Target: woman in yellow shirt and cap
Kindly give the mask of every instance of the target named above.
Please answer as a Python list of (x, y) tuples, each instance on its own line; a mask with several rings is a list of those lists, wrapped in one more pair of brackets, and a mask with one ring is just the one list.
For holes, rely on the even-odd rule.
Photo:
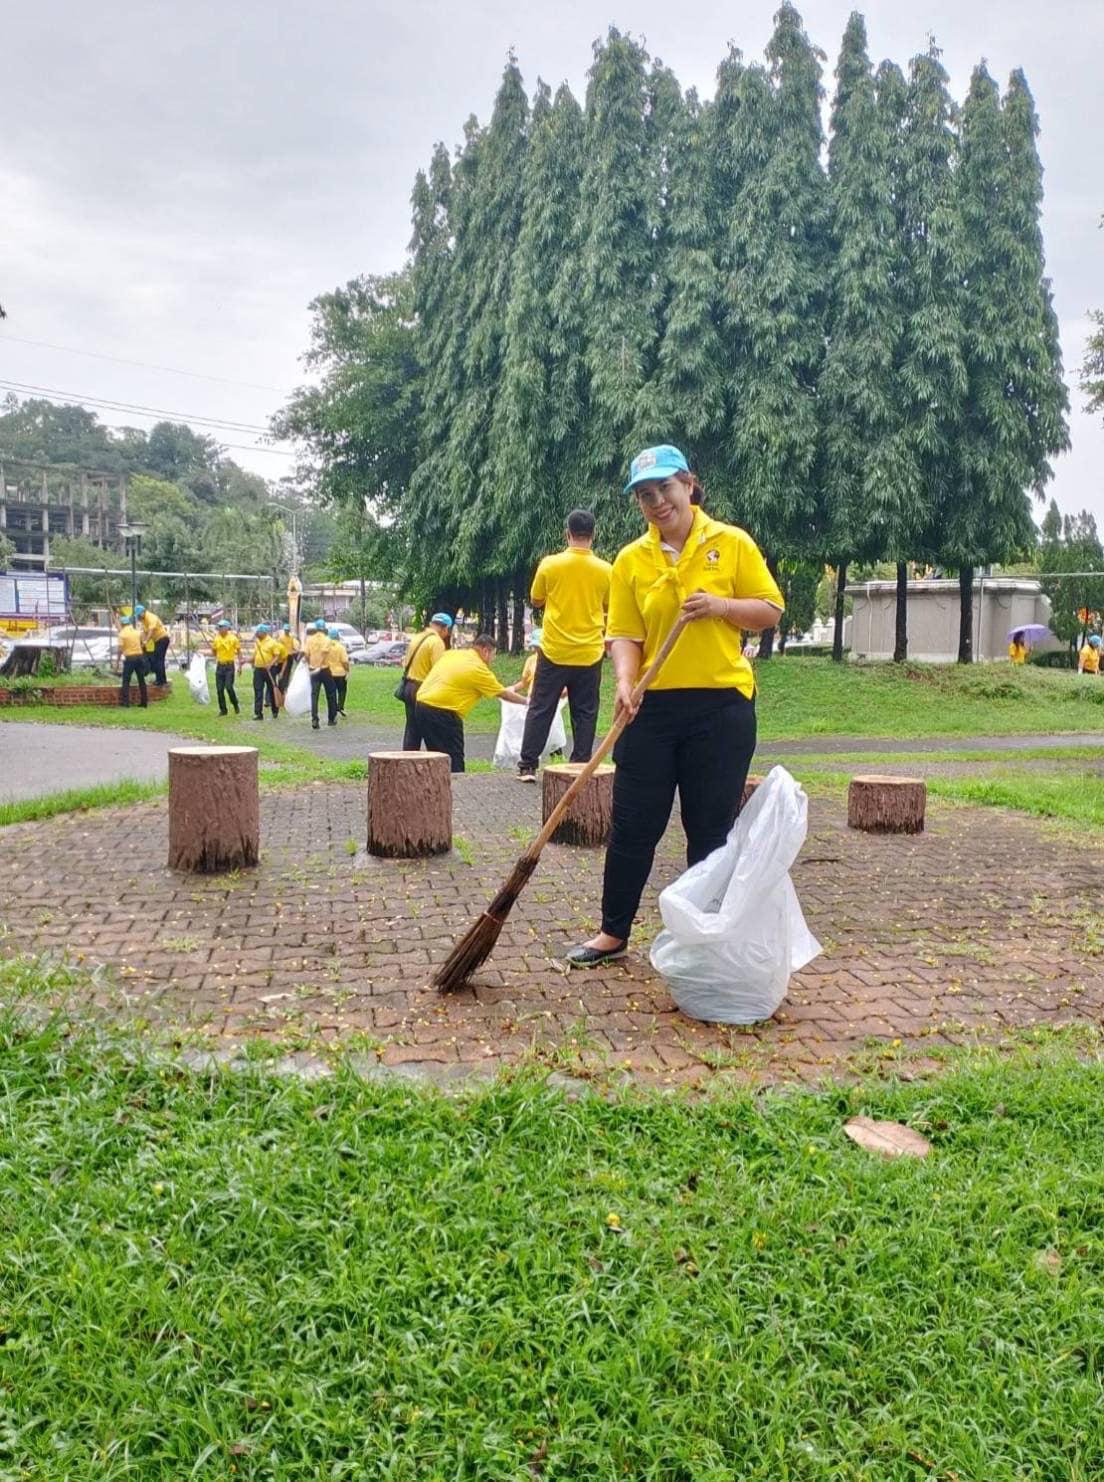
[[(677, 447), (665, 445), (645, 450), (633, 460), (625, 492), (634, 494), (648, 530), (620, 551), (613, 565), (607, 638), (617, 680), (615, 716), (627, 711), (631, 721), (616, 744), (612, 826), (605, 862), (600, 933), (566, 955), (572, 967), (594, 967), (625, 954), (632, 924), (677, 792), (687, 843), (687, 863), (696, 864), (724, 842), (738, 811), (756, 741), (755, 684), (752, 669), (742, 650), (742, 633), (775, 627), (783, 609), (783, 598), (756, 543), (745, 531), (711, 518), (702, 508), (703, 488)], [(638, 676), (655, 655), (681, 612), (690, 620), (659, 675), (637, 706), (631, 696)]]

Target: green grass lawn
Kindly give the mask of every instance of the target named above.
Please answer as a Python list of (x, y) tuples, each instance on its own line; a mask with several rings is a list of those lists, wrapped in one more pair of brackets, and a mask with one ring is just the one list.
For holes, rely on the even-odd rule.
[[(657, 1482), (778, 1482), (1060, 1479), (1087, 1482), (1104, 1475), (1104, 1167), (1103, 1070), (1050, 1043), (1008, 1060), (976, 1056), (937, 1081), (686, 1101), (632, 1093), (570, 1102), (528, 1073), (463, 1099), (361, 1081), (348, 1067), (316, 1084), (249, 1071), (197, 1077), (148, 1058), (140, 1047), (56, 1021), (31, 1027), (8, 1012), (0, 1023), (0, 1477), (79, 1482), (175, 1478), (386, 1479), (403, 1482), (653, 1479)], [(841, 1124), (855, 1112), (904, 1120), (934, 1141), (927, 1161), (882, 1162), (848, 1144)]]

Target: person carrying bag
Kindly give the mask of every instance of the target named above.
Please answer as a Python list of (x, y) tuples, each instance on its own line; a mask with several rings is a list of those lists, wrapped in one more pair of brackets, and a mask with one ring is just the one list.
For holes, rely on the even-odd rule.
[(425, 630), (411, 641), (405, 655), (403, 674), (395, 691), (395, 698), (405, 705), (406, 717), (402, 749), (412, 751), (420, 750), (422, 738), (417, 716), (416, 705), (419, 688), (436, 662), (446, 652), (446, 646), (454, 621), (447, 613), (439, 612), (434, 614)]

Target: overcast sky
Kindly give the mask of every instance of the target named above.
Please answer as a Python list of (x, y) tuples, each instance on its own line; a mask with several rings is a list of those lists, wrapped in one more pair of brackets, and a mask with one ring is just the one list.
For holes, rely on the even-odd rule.
[[(401, 263), (408, 238), (412, 179), (439, 138), (454, 146), (469, 113), (487, 120), (509, 46), (515, 46), (530, 93), (539, 75), (554, 86), (566, 78), (581, 100), (593, 41), (611, 22), (638, 35), (688, 85), (708, 95), (730, 38), (751, 59), (760, 58), (772, 28), (773, 2), (710, 5), (701, 0), (557, 0), (420, 0), (358, 6), (349, 0), (184, 0), (169, 4), (8, 0), (3, 31), (5, 74), (0, 90), (0, 288), (0, 381), (157, 408), (185, 421), (200, 416), (262, 427), (300, 375), (311, 298), (359, 273), (388, 271)], [(1072, 399), (1072, 451), (1059, 460), (1051, 489), (1066, 512), (1089, 506), (1104, 524), (1104, 426), (1081, 413), (1076, 381), (1091, 305), (1104, 306), (1100, 219), (1104, 206), (1104, 90), (1100, 85), (1104, 5), (1094, 0), (876, 0), (864, 7), (874, 62), (888, 56), (904, 66), (933, 33), (961, 100), (973, 65), (983, 56), (1003, 88), (1013, 67), (1024, 66), (1039, 109), (1046, 192), (1044, 231)], [(811, 0), (798, 8), (831, 73), (851, 5), (841, 0)], [(241, 463), (273, 477), (291, 470), (287, 457), (234, 449)], [(155, 418), (103, 410), (103, 421), (149, 426)], [(254, 444), (250, 431), (223, 430), (225, 444)]]

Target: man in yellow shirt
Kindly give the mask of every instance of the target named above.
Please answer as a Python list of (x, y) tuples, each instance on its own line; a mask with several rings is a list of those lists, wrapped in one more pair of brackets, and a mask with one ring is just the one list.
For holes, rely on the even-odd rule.
[(241, 713), (235, 689), (235, 678), (241, 667), (241, 642), (237, 633), (233, 632), (227, 619), (223, 618), (218, 622), (216, 635), (211, 642), (212, 653), (216, 663), (215, 675), (216, 681), (216, 692), (220, 715), (226, 716), (228, 712), (226, 701), (230, 700), (236, 715)]
[(145, 676), (146, 664), (141, 636), (131, 616), (126, 616), (120, 619), (119, 644), (123, 660), (119, 705), (123, 707), (130, 707), (130, 679), (133, 674), (138, 682), (140, 708), (147, 708), (148, 698)]
[(320, 690), (324, 690), (326, 696), (328, 724), (333, 727), (337, 722), (336, 694), (333, 677), (327, 665), (328, 655), (331, 642), (324, 619), (320, 618), (314, 622), (305, 642), (305, 650), (310, 679), (312, 729), (319, 729), (318, 700)]
[(253, 673), (254, 721), (262, 721), (266, 696), (273, 719), (278, 718), (279, 712), (276, 702), (274, 680), (282, 660), (282, 648), (271, 635), (269, 625), (262, 623), (255, 628), (255, 642), (252, 660)]
[(437, 662), (420, 687), (416, 703), (418, 731), (427, 750), (444, 752), (450, 756), (451, 772), (465, 772), (465, 748), (463, 719), (481, 698), (497, 698), (521, 705), (528, 703), (515, 687), (504, 687), (489, 667), (496, 648), (494, 639), (482, 634), (477, 636), (471, 648), (446, 652)]
[(149, 670), (155, 683), (164, 686), (167, 682), (165, 667), (165, 658), (170, 642), (168, 631), (160, 617), (147, 609), (141, 604), (135, 606), (135, 614), (140, 622), (144, 647), (148, 656)]
[(519, 781), (535, 783), (538, 761), (548, 737), (562, 691), (566, 688), (573, 735), (572, 762), (587, 762), (592, 755), (599, 705), (606, 607), (609, 599), (611, 565), (593, 554), (595, 519), (589, 511), (575, 510), (567, 517), (566, 549), (539, 562), (530, 594), (534, 607), (543, 607), (542, 643), (527, 714), (518, 773)]
[(1095, 634), (1088, 637), (1079, 652), (1078, 661), (1078, 673), (1084, 673), (1096, 676), (1100, 673), (1101, 638)]
[(337, 715), (345, 716), (345, 702), (350, 664), (347, 650), (341, 640), (339, 628), (329, 627), (328, 634), (330, 641), (327, 653), (326, 666), (333, 680)]
[(421, 740), (417, 725), (416, 702), (420, 685), (446, 650), (453, 625), (453, 618), (445, 612), (436, 612), (425, 629), (411, 640), (405, 653), (403, 675), (395, 694), (404, 702), (406, 717), (402, 750), (419, 750)]

